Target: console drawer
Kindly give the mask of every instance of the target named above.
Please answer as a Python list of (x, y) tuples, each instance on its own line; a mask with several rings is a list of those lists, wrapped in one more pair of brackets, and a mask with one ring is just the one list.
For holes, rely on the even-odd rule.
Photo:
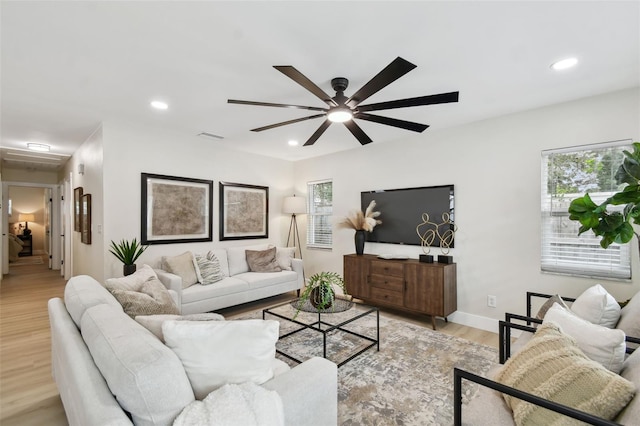
[(404, 288), (404, 278), (391, 276), (372, 274), (369, 280), (371, 286), (392, 291), (397, 291), (402, 292)]
[(378, 301), (384, 304), (389, 304), (399, 306), (403, 306), (403, 299), (402, 292), (389, 290), (375, 287), (371, 287), (371, 293), (370, 293), (372, 301)]
[(404, 266), (402, 263), (398, 263), (387, 261), (380, 261), (372, 260), (371, 265), (370, 273), (372, 274), (387, 275), (399, 277), (404, 277)]

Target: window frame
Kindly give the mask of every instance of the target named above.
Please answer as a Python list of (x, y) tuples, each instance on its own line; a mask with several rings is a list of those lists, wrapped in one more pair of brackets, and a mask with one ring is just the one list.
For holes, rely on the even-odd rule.
[[(632, 140), (628, 139), (616, 141), (541, 151), (541, 225), (540, 270), (544, 273), (629, 282), (632, 278), (631, 257), (631, 244), (613, 244), (607, 249), (600, 248), (600, 239), (590, 230), (578, 236), (579, 223), (569, 219), (568, 206), (571, 200), (582, 196), (588, 191), (596, 204), (603, 202), (607, 197), (620, 190), (615, 188), (609, 191), (587, 190), (580, 193), (564, 194), (564, 201), (560, 193), (550, 194), (548, 190), (549, 180), (549, 159), (554, 155), (578, 153), (589, 151), (601, 151), (612, 148), (631, 149)], [(554, 220), (556, 227), (567, 225), (575, 229), (575, 233), (563, 233), (554, 231)], [(614, 175), (617, 168), (616, 163), (611, 170)]]
[[(333, 214), (333, 179), (323, 179), (321, 180), (307, 182), (308, 197), (307, 198), (307, 240), (306, 247), (314, 249), (323, 249), (328, 250), (332, 249), (333, 239), (333, 231), (331, 222), (331, 218)], [(315, 201), (315, 196), (318, 185), (331, 183), (331, 203), (329, 212), (317, 212), (319, 206)], [(324, 227), (316, 227), (316, 219), (320, 217), (326, 217)], [(320, 235), (321, 232), (325, 234), (321, 238)], [(327, 239), (328, 234), (328, 241), (320, 241)], [(328, 206), (322, 206), (325, 208)]]

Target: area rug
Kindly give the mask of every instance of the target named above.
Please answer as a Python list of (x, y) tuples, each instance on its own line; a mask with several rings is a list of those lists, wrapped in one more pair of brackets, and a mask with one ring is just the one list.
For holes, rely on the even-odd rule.
[[(497, 349), (482, 345), (403, 321), (386, 317), (380, 314), (380, 352), (373, 347), (338, 369), (338, 424), (346, 426), (367, 425), (447, 425), (453, 423), (453, 368), (458, 367), (482, 375), (498, 360)], [(314, 331), (304, 331), (278, 342), (278, 349), (295, 355), (303, 360), (313, 356), (322, 356), (322, 334)], [(343, 360), (359, 346), (363, 346), (368, 342), (346, 333), (336, 331), (328, 336), (328, 358), (335, 362)], [(375, 314), (350, 323), (346, 328), (358, 333), (375, 337)], [(463, 400), (468, 401), (477, 391), (477, 385), (465, 382)], [(236, 319), (262, 318), (262, 311), (255, 311)], [(292, 328), (292, 324), (280, 319), (281, 335)], [(297, 364), (278, 354), (278, 357), (292, 366)], [(268, 315), (267, 319), (276, 319)]]
[(43, 261), (41, 256), (32, 256), (30, 257), (24, 257), (20, 258), (16, 261), (11, 262), (10, 261), (9, 266), (21, 266), (36, 265), (43, 264)]

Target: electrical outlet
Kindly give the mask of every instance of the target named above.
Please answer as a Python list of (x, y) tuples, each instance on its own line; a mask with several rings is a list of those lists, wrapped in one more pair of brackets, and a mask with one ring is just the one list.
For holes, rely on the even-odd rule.
[(487, 306), (495, 308), (497, 303), (497, 300), (496, 296), (492, 295), (488, 295), (487, 298)]

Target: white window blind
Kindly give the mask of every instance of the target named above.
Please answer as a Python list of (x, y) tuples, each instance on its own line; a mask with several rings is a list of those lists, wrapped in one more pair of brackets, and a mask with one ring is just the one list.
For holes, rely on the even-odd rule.
[(332, 244), (332, 228), (331, 224), (332, 208), (332, 180), (323, 180), (323, 181), (308, 182), (308, 210), (307, 233), (307, 246), (319, 248), (331, 248)]
[(631, 140), (625, 140), (601, 144), (582, 146), (542, 152), (542, 181), (541, 186), (542, 240), (541, 267), (542, 271), (583, 276), (616, 279), (629, 279), (631, 275), (631, 257), (629, 244), (619, 245), (614, 243), (605, 250), (599, 245), (600, 239), (590, 230), (578, 236), (580, 223), (569, 219), (568, 209), (572, 200), (580, 197), (588, 192), (595, 203), (599, 204), (625, 185), (616, 185), (615, 174), (624, 157), (623, 151), (631, 149)]

